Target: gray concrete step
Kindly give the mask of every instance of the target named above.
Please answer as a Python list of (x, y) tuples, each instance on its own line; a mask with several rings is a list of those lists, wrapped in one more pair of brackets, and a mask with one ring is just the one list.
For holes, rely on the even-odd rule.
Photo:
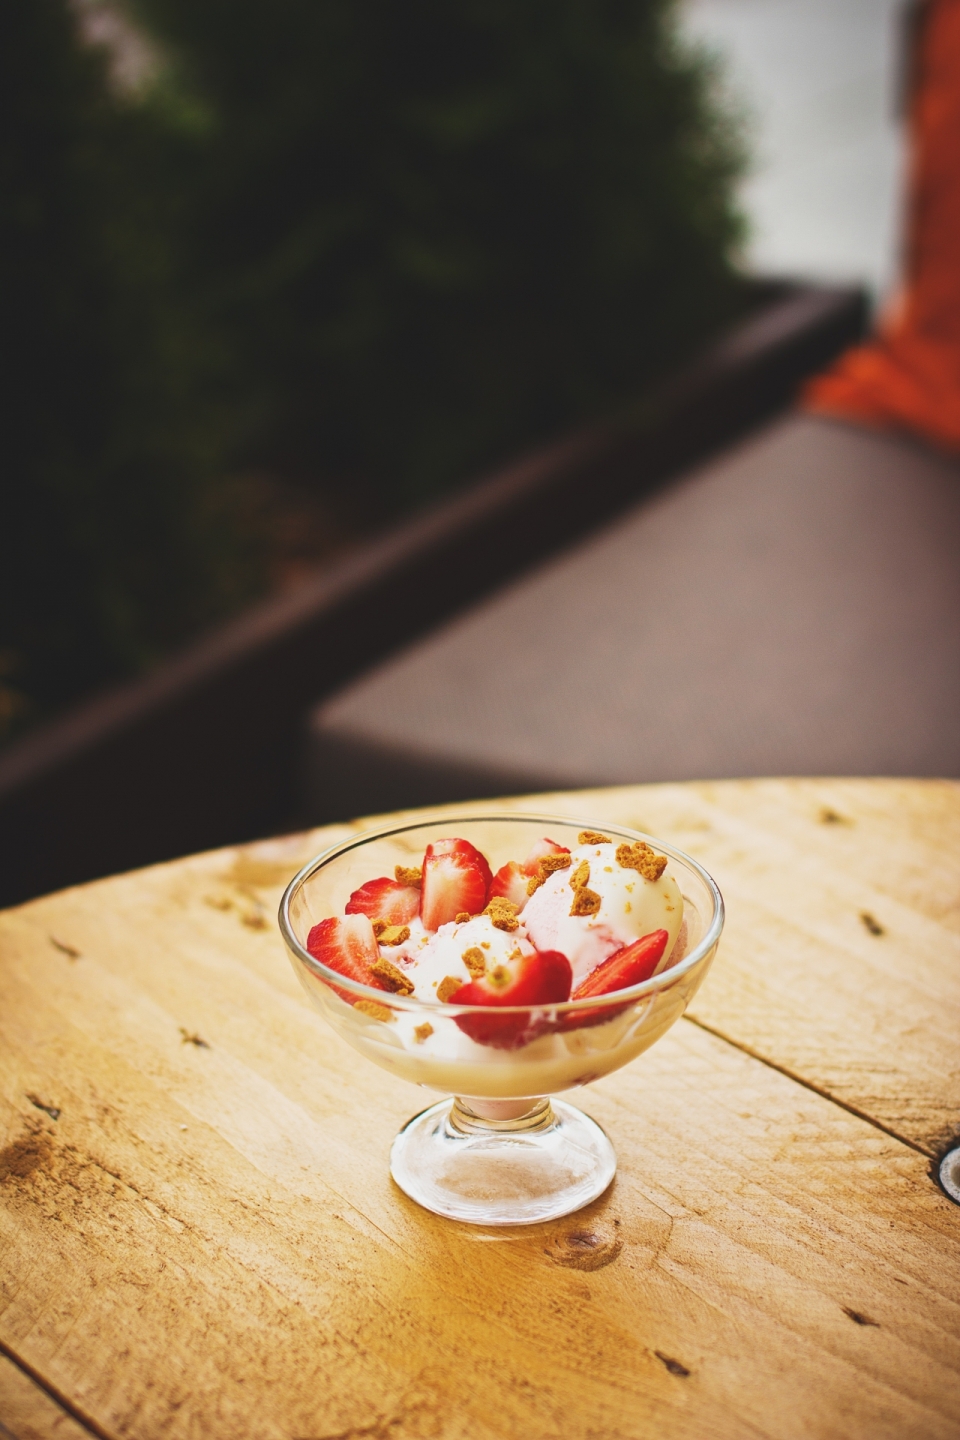
[(595, 536), (495, 594), (320, 705), (310, 718), (304, 781), (309, 812), (316, 820), (526, 788), (773, 774), (960, 775), (960, 463), (904, 439), (793, 413), (693, 471)]

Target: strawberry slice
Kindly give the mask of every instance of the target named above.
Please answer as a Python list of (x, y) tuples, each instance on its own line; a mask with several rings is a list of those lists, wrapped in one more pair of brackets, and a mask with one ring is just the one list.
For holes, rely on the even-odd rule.
[(492, 880), (489, 864), (480, 851), (466, 840), (452, 838), (435, 841), (427, 847), (423, 864), (420, 912), (425, 928), (434, 932), (461, 913), (478, 914), (486, 905)]
[(559, 1003), (569, 998), (572, 979), (571, 967), (566, 957), (558, 951), (544, 951), (520, 957), (503, 965), (499, 965), (480, 978), (463, 985), (448, 998), (449, 1004), (483, 1006), (488, 1012), (456, 1017), (456, 1023), (462, 1032), (478, 1043), (502, 1049), (515, 1049), (531, 1040), (545, 1028), (543, 1024), (531, 1024), (530, 1012), (525, 1010), (510, 1014), (496, 1014), (498, 1007), (525, 1005), (547, 1005)]
[[(602, 995), (625, 989), (651, 978), (664, 955), (669, 938), (667, 929), (652, 932), (609, 956), (586, 977), (572, 994), (571, 999), (575, 1000)], [(630, 1002), (625, 1004), (597, 1007), (581, 1014), (569, 1013), (562, 1017), (561, 1029), (581, 1028), (605, 1022), (629, 1006)]]
[(508, 862), (494, 875), (489, 894), (490, 899), (505, 898), (522, 910), (528, 899), (528, 880), (521, 867), (517, 862)]
[(420, 889), (413, 886), (406, 886), (386, 877), (381, 877), (369, 881), (352, 893), (345, 909), (346, 914), (364, 914), (372, 920), (379, 919), (390, 925), (406, 925), (418, 914), (420, 902)]
[(519, 866), (521, 873), (528, 878), (532, 877), (538, 873), (539, 860), (548, 856), (558, 854), (570, 854), (569, 849), (545, 837), (535, 843), (526, 858)]
[[(322, 920), (309, 931), (306, 948), (315, 959), (353, 980), (378, 989), (385, 989), (370, 967), (381, 957), (370, 917), (365, 914), (350, 914), (342, 919), (334, 917)], [(359, 998), (347, 991), (336, 989), (336, 993), (352, 1005)]]
[(581, 983), (573, 993), (571, 999), (581, 999), (609, 993), (639, 984), (652, 976), (664, 954), (669, 938), (668, 930), (659, 929), (643, 937), (613, 954), (599, 964)]

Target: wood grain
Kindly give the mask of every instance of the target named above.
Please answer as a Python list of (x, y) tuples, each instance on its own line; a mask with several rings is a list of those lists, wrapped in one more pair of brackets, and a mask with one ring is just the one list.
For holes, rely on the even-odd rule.
[[(731, 902), (730, 936), (697, 1003), (701, 1018), (786, 1065), (805, 1056), (822, 1069), (798, 1082), (725, 1040), (684, 1021), (637, 1063), (584, 1092), (584, 1105), (612, 1134), (621, 1160), (617, 1181), (601, 1202), (567, 1221), (502, 1234), (448, 1223), (422, 1212), (391, 1185), (385, 1163), (391, 1135), (429, 1096), (366, 1065), (308, 1010), (276, 936), (272, 909), (284, 879), (333, 831), (208, 855), (48, 897), (0, 918), (0, 1341), (109, 1436), (344, 1440), (348, 1437), (583, 1437), (941, 1437), (954, 1436), (960, 1351), (960, 1213), (930, 1180), (926, 1156), (807, 1087), (839, 1073), (893, 1111), (895, 1083), (923, 1080), (923, 1140), (952, 1103), (948, 1072), (940, 1091), (897, 1026), (901, 1001), (882, 964), (840, 904), (871, 906), (880, 922), (910, 930), (894, 906), (955, 942), (958, 928), (940, 848), (956, 821), (956, 787), (905, 787), (871, 803), (869, 785), (764, 782), (751, 786), (654, 787), (565, 798), (561, 810), (659, 829), (715, 868)], [(825, 985), (840, 962), (890, 992), (886, 1009), (871, 997), (870, 1022), (888, 1054), (869, 1056), (870, 1031), (851, 1004), (845, 1028), (823, 1007), (835, 1042), (874, 1065), (861, 1071), (816, 1043), (804, 971), (818, 965)], [(809, 850), (779, 948), (752, 935), (753, 919), (775, 913), (764, 877)], [(950, 954), (926, 943), (906, 953), (929, 989)], [(921, 866), (902, 888), (878, 884), (881, 854)], [(569, 1263), (587, 1233), (607, 1262), (589, 1270)], [(798, 1040), (782, 1020), (795, 991)], [(819, 819), (824, 804), (854, 823)]]
[(91, 1440), (91, 1435), (95, 1433), (79, 1423), (22, 1370), (0, 1353), (0, 1440), (47, 1440)]

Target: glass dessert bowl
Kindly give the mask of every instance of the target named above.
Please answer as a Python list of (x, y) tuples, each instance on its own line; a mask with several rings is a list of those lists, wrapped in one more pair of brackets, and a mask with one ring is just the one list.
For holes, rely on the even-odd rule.
[(390, 1173), (403, 1191), (426, 1208), (451, 1219), (487, 1225), (531, 1224), (571, 1213), (602, 1194), (616, 1173), (616, 1153), (599, 1125), (566, 1101), (548, 1098), (608, 1075), (651, 1046), (686, 1009), (713, 960), (723, 923), (723, 902), (716, 884), (698, 863), (665, 842), (623, 828), (549, 816), (464, 814), (356, 835), (316, 857), (293, 878), (282, 899), (278, 921), (295, 970), (309, 998), (343, 1039), (384, 1069), (449, 1097), (418, 1114), (400, 1131), (391, 1148)]

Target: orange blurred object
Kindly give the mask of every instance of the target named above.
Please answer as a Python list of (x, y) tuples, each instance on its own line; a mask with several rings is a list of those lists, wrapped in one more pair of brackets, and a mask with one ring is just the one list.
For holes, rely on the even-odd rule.
[(802, 398), (808, 409), (875, 425), (907, 428), (951, 449), (960, 449), (960, 0), (927, 0), (920, 15), (915, 52), (911, 112), (912, 172), (910, 182), (905, 286), (903, 295), (873, 341), (846, 352), (832, 368), (806, 385)]

